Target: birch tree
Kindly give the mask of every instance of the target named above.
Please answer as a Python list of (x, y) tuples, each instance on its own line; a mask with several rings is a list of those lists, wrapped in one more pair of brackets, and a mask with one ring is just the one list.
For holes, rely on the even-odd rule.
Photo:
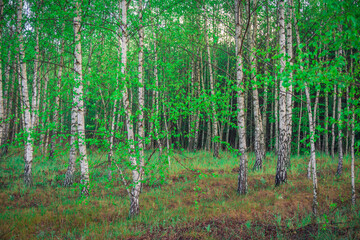
[(31, 113), (30, 110), (30, 104), (28, 88), (27, 72), (26, 67), (24, 46), (23, 42), (22, 27), (22, 18), (23, 4), (22, 0), (19, 0), (17, 12), (17, 30), (19, 46), (20, 75), (21, 85), (21, 100), (23, 103), (22, 105), (24, 109), (24, 131), (26, 140), (25, 141), (25, 149), (24, 158), (25, 162), (24, 177), (24, 181), (26, 186), (32, 186), (32, 172), (33, 150), (32, 127)]
[(279, 3), (279, 34), (280, 56), (281, 54), (280, 61), (280, 72), (279, 85), (280, 85), (279, 94), (279, 145), (277, 165), (276, 172), (275, 181), (275, 185), (277, 186), (285, 182), (287, 178), (287, 168), (286, 163), (287, 165), (288, 149), (289, 144), (288, 141), (288, 137), (287, 130), (288, 132), (286, 109), (287, 111), (286, 94), (286, 89), (284, 85), (283, 77), (282, 75), (285, 69), (285, 55), (286, 51), (285, 46), (285, 24), (284, 17), (285, 19), (284, 12), (284, 1), (280, 0)]
[(332, 122), (332, 137), (331, 152), (331, 156), (333, 160), (335, 157), (335, 131), (336, 113), (336, 107), (337, 91), (337, 87), (338, 86), (334, 85), (333, 100), (333, 107), (332, 109), (333, 113)]
[(292, 134), (292, 117), (293, 101), (292, 103), (293, 88), (292, 84), (293, 74), (292, 68), (293, 64), (293, 48), (292, 44), (293, 40), (292, 31), (292, 26), (293, 10), (292, 12), (293, 6), (293, 1), (289, 0), (289, 8), (287, 28), (287, 53), (289, 60), (288, 60), (290, 68), (289, 77), (289, 82), (288, 84), (289, 86), (286, 92), (286, 115), (287, 137), (288, 144), (287, 148), (288, 154), (286, 158), (286, 161), (287, 167), (290, 167), (291, 144)]
[[(318, 186), (317, 183), (316, 158), (315, 151), (315, 117), (313, 117), (311, 103), (310, 92), (309, 87), (307, 82), (306, 81), (304, 82), (305, 88), (306, 102), (308, 114), (309, 127), (310, 137), (310, 162), (312, 167), (313, 193), (313, 201), (312, 210), (314, 215), (317, 215), (317, 204), (318, 206), (317, 197)], [(298, 50), (301, 55), (302, 51), (300, 47), (300, 34), (299, 29), (297, 24), (295, 24), (296, 35)], [(304, 72), (304, 64), (303, 64), (301, 56), (300, 57), (300, 70)], [(293, 11), (293, 14), (294, 22), (297, 23), (295, 14)], [(314, 108), (314, 112), (316, 112), (317, 103), (316, 103)]]
[(242, 11), (241, 4), (240, 0), (235, 0), (235, 27), (236, 33), (235, 37), (236, 63), (237, 94), (237, 123), (239, 139), (239, 147), (240, 163), (238, 181), (238, 185), (237, 192), (240, 194), (246, 194), (248, 185), (247, 180), (247, 171), (246, 140), (245, 117), (245, 92), (243, 74), (242, 49), (242, 45), (244, 40), (241, 36), (242, 32), (241, 11)]
[[(255, 9), (254, 11), (253, 24), (253, 28), (252, 33), (250, 39), (250, 65), (251, 77), (253, 85), (253, 107), (254, 111), (255, 131), (255, 151), (256, 159), (254, 167), (255, 171), (256, 170), (262, 169), (263, 159), (265, 156), (265, 145), (263, 127), (262, 115), (260, 111), (259, 95), (258, 90), (258, 82), (256, 74), (257, 70), (257, 59), (254, 53), (256, 47), (257, 25), (257, 14)], [(257, 1), (255, 0), (253, 4), (254, 9), (257, 8)]]
[(81, 193), (85, 196), (89, 196), (89, 178), (88, 165), (86, 144), (85, 129), (84, 95), (83, 90), (83, 84), (82, 63), (81, 40), (80, 30), (81, 22), (81, 7), (79, 2), (76, 2), (75, 15), (73, 21), (73, 25), (75, 40), (75, 44), (74, 57), (75, 55), (74, 64), (75, 83), (74, 88), (74, 105), (76, 106), (77, 122), (78, 142), (80, 158), (80, 162), (81, 180), (82, 188)]
[[(213, 99), (211, 102), (212, 112), (212, 127), (213, 131), (212, 138), (214, 149), (213, 156), (216, 158), (220, 157), (219, 156), (219, 150), (220, 146), (219, 142), (220, 138), (219, 133), (216, 106)], [(212, 63), (211, 54), (208, 36), (208, 28), (207, 11), (205, 6), (204, 5), (203, 12), (204, 10), (205, 24), (205, 42), (207, 50), (208, 58), (208, 64), (210, 79), (210, 88), (211, 94), (214, 98), (215, 96), (214, 75), (212, 67)]]
[(351, 144), (350, 148), (351, 156), (351, 179), (352, 195), (351, 193), (352, 204), (355, 205), (356, 203), (356, 197), (355, 178), (355, 137), (355, 107), (353, 103), (352, 107), (352, 111), (351, 128)]
[(134, 126), (131, 106), (129, 92), (127, 88), (127, 79), (128, 79), (126, 70), (127, 66), (127, 41), (128, 43), (127, 18), (128, 4), (126, 0), (121, 0), (122, 16), (122, 20), (121, 27), (120, 31), (122, 32), (121, 45), (121, 70), (122, 80), (125, 85), (123, 92), (123, 103), (125, 110), (126, 127), (127, 135), (127, 139), (129, 146), (129, 150), (130, 158), (132, 173), (132, 179), (131, 190), (129, 195), (130, 199), (130, 205), (129, 216), (133, 217), (139, 214), (140, 210), (139, 205), (139, 198), (141, 186), (141, 170), (138, 165), (136, 156), (135, 147), (135, 138), (133, 124)]
[(140, 155), (140, 163), (141, 179), (143, 178), (144, 170), (143, 171), (144, 165), (144, 151), (145, 143), (144, 145), (145, 139), (145, 131), (144, 124), (145, 126), (144, 115), (144, 111), (145, 103), (144, 105), (145, 98), (144, 94), (145, 90), (144, 85), (144, 77), (143, 79), (144, 71), (144, 40), (143, 17), (143, 11), (142, 0), (139, 0), (138, 4), (139, 4), (138, 8), (139, 12), (139, 24), (140, 24), (138, 32), (139, 36), (139, 56), (138, 75), (139, 85), (138, 92), (139, 110), (138, 123), (137, 121), (138, 127), (138, 136), (139, 140), (138, 144)]
[[(3, 88), (2, 69), (2, 64), (0, 64), (0, 148), (3, 148), (4, 141), (4, 137), (6, 129), (5, 124), (6, 126), (5, 119), (5, 104), (3, 94)], [(2, 42), (2, 38), (3, 20), (3, 15), (4, 7), (3, 0), (0, 0), (0, 42)], [(1, 51), (2, 45), (0, 45), (0, 53)]]

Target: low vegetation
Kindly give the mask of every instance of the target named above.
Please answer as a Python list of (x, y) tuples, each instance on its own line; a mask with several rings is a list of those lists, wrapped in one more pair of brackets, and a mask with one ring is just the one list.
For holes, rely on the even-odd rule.
[[(153, 170), (143, 187), (140, 202), (141, 210), (140, 215), (132, 219), (128, 218), (129, 198), (120, 177), (114, 167), (112, 179), (108, 180), (106, 161), (106, 154), (93, 152), (89, 155), (91, 188), (91, 195), (86, 198), (80, 196), (79, 185), (75, 184), (68, 188), (62, 187), (67, 165), (67, 153), (58, 157), (52, 162), (45, 159), (39, 154), (35, 157), (34, 186), (25, 188), (23, 182), (23, 158), (15, 148), (1, 163), (0, 182), (1, 186), (0, 197), (0, 239), (170, 239), (328, 239), (335, 238), (356, 239), (360, 238), (360, 208), (351, 206), (350, 157), (344, 157), (344, 171), (340, 178), (335, 176), (337, 162), (326, 155), (318, 155), (319, 200), (318, 217), (312, 217), (312, 181), (307, 179), (308, 156), (293, 156), (287, 183), (278, 187), (274, 187), (274, 176), (277, 157), (272, 153), (268, 153), (264, 162), (264, 167), (261, 171), (249, 172), (249, 193), (243, 197), (236, 193), (238, 170), (238, 156), (228, 152), (220, 152), (220, 159), (214, 159), (211, 153), (202, 151), (197, 153), (177, 152), (173, 154), (170, 168), (165, 164), (158, 164), (159, 168)], [(154, 154), (149, 161), (155, 164), (165, 158)], [(256, 155), (249, 153), (249, 167), (253, 166)], [(360, 170), (356, 165), (356, 176)], [(153, 152), (145, 152), (148, 157)], [(131, 172), (125, 172), (126, 177)], [(77, 176), (77, 183), (81, 176)]]

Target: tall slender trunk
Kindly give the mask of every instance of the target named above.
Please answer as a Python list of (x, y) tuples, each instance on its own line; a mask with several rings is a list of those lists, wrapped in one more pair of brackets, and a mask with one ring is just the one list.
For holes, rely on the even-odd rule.
[[(59, 119), (60, 119), (59, 115), (60, 103), (60, 98), (59, 94), (62, 76), (62, 72), (64, 61), (63, 62), (64, 45), (64, 41), (62, 38), (61, 42), (60, 53), (60, 63), (58, 68), (57, 77), (55, 100), (53, 107), (54, 107), (54, 113), (53, 117), (55, 122), (55, 126), (53, 131), (51, 135), (51, 147), (50, 154), (49, 158), (52, 159), (55, 157), (56, 140), (58, 137), (58, 132), (60, 127), (60, 123)], [(64, 32), (65, 24), (64, 22), (62, 25), (62, 33)]]
[[(275, 108), (275, 104), (274, 102), (276, 101), (271, 101), (271, 111), (273, 114), (271, 118), (274, 121), (270, 122), (270, 136), (269, 134), (270, 140), (270, 149), (273, 150), (274, 150), (274, 141), (273, 137), (274, 131), (275, 123), (274, 119), (277, 114), (276, 113)], [(275, 96), (274, 91), (275, 93), (275, 88), (273, 92), (273, 96)]]
[(306, 82), (305, 83), (305, 90), (307, 102), (308, 117), (309, 121), (310, 141), (311, 154), (310, 155), (310, 160), (312, 168), (313, 182), (313, 207), (312, 207), (314, 216), (315, 215), (317, 215), (317, 204), (318, 206), (317, 199), (317, 180), (316, 165), (315, 144), (315, 128), (314, 121), (315, 117), (315, 115), (313, 120), (313, 118), (311, 108), (311, 101), (310, 97), (309, 88)]
[(164, 111), (166, 111), (164, 101), (163, 102), (163, 106), (162, 104), (163, 109), (164, 125), (165, 125), (166, 137), (167, 150), (167, 154), (169, 169), (171, 166), (170, 156), (169, 154), (170, 150), (170, 146), (169, 131), (168, 124), (166, 116), (166, 112)]
[(23, 4), (22, 0), (19, 0), (19, 3), (17, 13), (17, 29), (19, 45), (19, 50), (20, 72), (21, 84), (22, 94), (21, 99), (23, 103), (24, 113), (24, 129), (26, 138), (25, 145), (25, 149), (24, 158), (25, 162), (24, 177), (24, 181), (26, 186), (32, 186), (32, 176), (31, 169), (32, 171), (33, 151), (32, 124), (30, 109), (30, 104), (28, 91), (26, 67), (24, 46), (23, 45), (23, 36), (21, 31), (22, 29), (22, 12)]
[(81, 25), (81, 16), (80, 3), (76, 2), (75, 16), (73, 22), (74, 33), (75, 39), (75, 44), (74, 57), (75, 55), (74, 64), (75, 75), (74, 98), (74, 102), (76, 106), (77, 118), (78, 142), (80, 158), (80, 164), (81, 178), (82, 190), (81, 191), (82, 195), (87, 196), (89, 195), (89, 176), (88, 165), (86, 144), (85, 127), (85, 117), (83, 85), (82, 60), (80, 27)]
[(302, 115), (303, 101), (302, 96), (302, 92), (301, 90), (300, 97), (300, 108), (299, 119), (298, 128), (297, 145), (297, 154), (299, 157), (300, 153), (300, 143), (301, 129)]
[(328, 99), (328, 93), (329, 92), (325, 91), (325, 114), (324, 119), (325, 117), (324, 129), (325, 127), (324, 136), (324, 142), (325, 154), (327, 155), (329, 154), (329, 150), (328, 133), (328, 126), (329, 120), (328, 122), (329, 115), (328, 106), (329, 108)]
[(132, 107), (130, 103), (130, 96), (129, 91), (127, 85), (127, 71), (126, 73), (127, 65), (127, 44), (128, 40), (127, 23), (127, 15), (128, 5), (126, 0), (121, 0), (122, 8), (122, 17), (121, 32), (122, 30), (121, 47), (122, 51), (121, 58), (121, 71), (123, 78), (124, 87), (123, 100), (125, 111), (127, 138), (129, 146), (130, 161), (132, 166), (132, 187), (130, 195), (130, 205), (129, 216), (132, 217), (138, 215), (140, 211), (139, 204), (139, 198), (141, 186), (140, 182), (141, 178), (141, 169), (139, 169), (136, 156), (135, 148), (135, 144), (134, 125), (132, 115)]
[[(199, 138), (200, 128), (199, 130), (200, 122), (200, 110), (198, 107), (196, 114), (195, 130), (195, 134), (193, 150), (196, 151), (198, 148)], [(200, 86), (201, 82), (200, 77), (201, 74), (200, 69), (200, 65), (199, 61), (197, 61), (196, 65), (197, 87), (196, 85), (197, 89), (196, 97), (199, 97), (200, 93)], [(199, 51), (201, 51), (200, 48)]]
[(144, 177), (144, 158), (145, 136), (145, 123), (144, 119), (145, 103), (144, 105), (145, 99), (144, 74), (144, 39), (143, 16), (143, 11), (142, 0), (139, 0), (138, 4), (139, 4), (139, 26), (138, 35), (139, 33), (139, 53), (138, 60), (139, 58), (138, 73), (139, 86), (138, 91), (139, 110), (138, 123), (137, 121), (138, 127), (138, 134), (139, 138), (138, 142), (138, 146), (140, 154), (140, 169), (141, 179), (145, 178)]
[[(115, 97), (115, 98), (113, 102), (113, 108), (111, 118), (110, 134), (109, 143), (108, 162), (108, 179), (111, 180), (112, 176), (111, 165), (112, 167), (112, 160), (114, 153), (113, 149), (114, 145), (115, 126), (116, 116), (117, 103), (118, 99), (119, 83), (119, 76), (118, 72), (120, 65), (121, 64), (117, 63), (116, 86), (115, 91), (115, 93), (114, 91)], [(120, 51), (121, 51), (118, 47), (118, 57), (120, 60)], [(120, 5), (119, 7), (119, 13), (121, 10)], [(120, 41), (120, 39), (117, 40)]]
[[(1, 149), (0, 156), (3, 156), (7, 154), (8, 150), (9, 141), (11, 136), (10, 133), (10, 127), (12, 123), (10, 123), (14, 121), (14, 118), (8, 119), (8, 116), (13, 116), (12, 113), (12, 108), (14, 100), (14, 96), (17, 95), (12, 93), (14, 93), (15, 77), (16, 74), (13, 71), (12, 78), (12, 84), (8, 84), (8, 90), (7, 94), (3, 95), (5, 96), (4, 100), (7, 99), (7, 103), (5, 108), (5, 102), (3, 102), (4, 109), (3, 118), (5, 120), (3, 132), (1, 136), (0, 136), (2, 140), (1, 141), (2, 148)], [(11, 61), (10, 63), (11, 58), (11, 54), (9, 52), (8, 59), (8, 65), (7, 69), (5, 73), (5, 83), (10, 83), (10, 77)], [(13, 69), (15, 69), (15, 65), (13, 61), (12, 65)]]
[[(5, 121), (6, 117), (5, 116), (5, 107), (3, 95), (3, 88), (2, 69), (2, 64), (0, 64), (0, 149), (2, 150), (4, 142), (4, 138), (2, 137), (6, 134), (5, 129), (6, 131), (5, 124), (6, 126)], [(4, 5), (2, 0), (0, 0), (0, 42), (2, 42), (2, 33), (3, 23), (2, 25), (3, 19), (3, 13)], [(2, 49), (1, 50), (2, 45), (0, 43), (0, 53)]]
[(247, 167), (246, 144), (245, 114), (244, 83), (242, 55), (242, 46), (244, 39), (241, 38), (242, 29), (241, 26), (241, 10), (242, 12), (241, 3), (239, 0), (235, 0), (235, 21), (236, 33), (235, 37), (236, 55), (237, 60), (236, 60), (237, 94), (237, 120), (239, 140), (239, 147), (240, 163), (238, 181), (238, 185), (237, 192), (240, 194), (246, 194), (248, 186), (247, 179)]
[(32, 90), (33, 88), (32, 97), (32, 105), (31, 103), (32, 108), (31, 115), (32, 113), (31, 120), (33, 129), (37, 129), (36, 128), (38, 124), (38, 84), (39, 86), (38, 79), (38, 71), (39, 51), (39, 27), (37, 26), (35, 32), (36, 30), (36, 43), (35, 50), (34, 69), (33, 83)]
[[(277, 165), (276, 172), (275, 181), (275, 185), (277, 186), (287, 181), (287, 166), (288, 148), (289, 144), (288, 141), (288, 137), (287, 130), (288, 132), (286, 109), (287, 111), (286, 92), (283, 81), (281, 76), (279, 79), (280, 90), (279, 88), (279, 145)], [(279, 4), (280, 8), (279, 24), (280, 28), (279, 34), (280, 34), (279, 38), (280, 52), (281, 56), (280, 61), (280, 74), (283, 74), (285, 67), (285, 34), (284, 11), (284, 1), (280, 0)]]
[[(77, 122), (78, 124), (76, 109), (74, 104), (71, 110), (71, 131), (70, 142), (69, 161), (67, 171), (65, 176), (64, 185), (65, 186), (70, 186), (73, 184), (74, 178), (75, 167), (76, 155), (76, 140), (77, 126)], [(74, 91), (73, 90), (73, 95), (75, 95)]]
[(279, 83), (277, 78), (277, 74), (276, 73), (275, 80), (275, 110), (274, 114), (275, 120), (275, 150), (276, 154), (278, 154), (279, 148)]
[(351, 144), (350, 148), (351, 154), (351, 178), (352, 196), (352, 204), (355, 205), (356, 201), (356, 197), (355, 178), (355, 168), (354, 164), (355, 160), (355, 154), (354, 150), (355, 140), (355, 107), (353, 104), (352, 108), (352, 112), (351, 129)]
[(347, 114), (349, 113), (349, 108), (350, 104), (349, 99), (349, 87), (347, 87), (346, 90), (346, 113), (347, 111), (346, 118), (345, 129), (346, 133), (345, 146), (345, 155), (348, 155), (349, 143), (349, 132), (350, 134), (349, 127), (349, 121), (348, 121), (349, 119)]
[(343, 153), (342, 130), (342, 111), (341, 107), (342, 103), (342, 90), (340, 86), (338, 88), (338, 103), (337, 107), (338, 115), (338, 152), (339, 158), (337, 170), (336, 174), (339, 176), (341, 176), (343, 167)]
[[(318, 88), (316, 95), (314, 109), (312, 122), (313, 126), (313, 134), (316, 135), (316, 122), (317, 110), (319, 99), (320, 89)], [(312, 166), (312, 159), (310, 159), (308, 165), (308, 178), (311, 179), (311, 178), (312, 170), (311, 172)], [(310, 134), (312, 133), (310, 130)], [(316, 147), (315, 150), (316, 152)]]
[[(292, 99), (293, 91), (292, 78), (293, 80), (293, 74), (292, 69), (289, 73), (289, 86), (286, 93), (286, 116), (287, 134), (287, 138), (288, 144), (287, 148), (288, 154), (286, 158), (286, 162), (288, 168), (291, 164), (290, 159), (291, 154), (292, 126), (292, 117), (293, 103)], [(290, 68), (292, 68), (293, 64), (293, 47), (292, 22), (292, 15), (293, 1), (289, 0), (289, 4), (290, 10), (288, 14), (287, 35), (287, 48), (288, 52), (287, 53), (289, 57)]]
[[(214, 149), (213, 156), (216, 158), (220, 157), (219, 156), (219, 145), (220, 147), (219, 138), (218, 121), (217, 116), (216, 105), (213, 99), (212, 101), (211, 101), (212, 113), (212, 122), (213, 136), (214, 136), (212, 140), (213, 141)], [(208, 36), (208, 24), (206, 8), (204, 6), (205, 22), (205, 41), (207, 49), (208, 57), (208, 63), (210, 79), (210, 88), (211, 94), (214, 98), (215, 95), (214, 86), (215, 83), (214, 80), (214, 76), (212, 68), (211, 54)]]
[(337, 91), (337, 87), (338, 86), (334, 85), (333, 100), (333, 107), (332, 112), (333, 110), (332, 128), (332, 139), (331, 152), (331, 156), (334, 161), (335, 155), (335, 131), (336, 113), (336, 105)]
[[(253, 23), (253, 30), (250, 37), (250, 65), (251, 77), (253, 85), (253, 106), (255, 126), (255, 151), (256, 159), (255, 164), (253, 168), (254, 170), (258, 170), (262, 168), (263, 160), (265, 153), (265, 147), (263, 127), (262, 116), (260, 110), (259, 96), (258, 89), (258, 83), (256, 75), (257, 71), (257, 58), (254, 53), (256, 46), (257, 22), (257, 14), (254, 10)], [(257, 6), (257, 0), (253, 1), (253, 7), (256, 8)]]
[[(266, 155), (266, 152), (269, 144), (267, 141), (267, 127), (268, 129), (267, 120), (268, 100), (268, 96), (269, 82), (265, 79), (264, 86), (264, 90), (263, 115), (263, 125), (264, 145), (264, 151)], [(267, 50), (269, 49), (270, 35), (270, 29), (269, 18), (268, 5), (269, 5), (266, 1), (266, 24), (267, 34), (266, 38), (265, 49)], [(265, 78), (268, 77), (269, 72), (268, 69), (268, 65), (269, 64), (265, 63), (264, 68), (264, 72)], [(270, 58), (269, 57), (269, 52), (267, 52), (265, 58), (266, 59)]]
[(155, 61), (154, 72), (156, 84), (155, 97), (156, 112), (155, 115), (155, 137), (158, 144), (159, 149), (159, 153), (161, 156), (162, 152), (162, 143), (160, 138), (159, 137), (159, 133), (161, 129), (160, 122), (161, 117), (160, 114), (160, 92), (159, 85), (158, 64), (157, 42), (157, 39), (156, 34), (154, 28), (154, 23), (152, 23), (153, 29), (154, 47)]
[[(310, 152), (311, 150), (310, 160), (312, 164), (313, 188), (313, 203), (312, 208), (314, 216), (315, 215), (317, 215), (317, 204), (318, 206), (317, 197), (317, 176), (316, 165), (315, 144), (315, 127), (312, 114), (311, 104), (310, 93), (308, 85), (306, 81), (305, 82), (305, 93), (307, 102), (308, 118), (309, 122), (310, 140)], [(300, 44), (300, 35), (298, 27), (296, 23), (295, 27), (296, 31), (297, 44), (299, 52), (301, 53), (301, 49), (299, 48)], [(304, 71), (303, 67), (302, 60), (300, 57), (300, 67), (301, 71)], [(294, 22), (297, 23), (296, 18), (296, 16), (294, 12), (293, 13)]]
[(42, 97), (42, 113), (41, 124), (42, 128), (40, 136), (40, 144), (41, 152), (42, 156), (47, 156), (47, 149), (46, 140), (47, 126), (48, 118), (47, 105), (48, 101), (47, 94), (49, 92), (48, 90), (48, 86), (49, 78), (47, 69), (45, 67), (44, 76), (44, 81), (41, 95)]

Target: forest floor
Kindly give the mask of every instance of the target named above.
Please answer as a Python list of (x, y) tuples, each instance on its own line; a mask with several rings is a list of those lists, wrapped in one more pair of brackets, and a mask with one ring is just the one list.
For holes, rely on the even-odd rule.
[[(79, 184), (65, 189), (62, 185), (67, 166), (67, 155), (65, 151), (52, 162), (38, 154), (33, 163), (34, 186), (30, 188), (23, 187), (23, 160), (20, 152), (12, 149), (11, 154), (0, 160), (0, 239), (339, 239), (360, 239), (360, 207), (351, 207), (350, 162), (349, 156), (345, 156), (343, 174), (340, 178), (335, 176), (337, 162), (328, 156), (317, 154), (319, 194), (318, 217), (311, 215), (312, 203), (312, 181), (307, 179), (307, 156), (295, 156), (291, 158), (292, 166), (288, 173), (288, 182), (278, 187), (274, 187), (276, 159), (275, 154), (269, 153), (266, 158), (263, 170), (255, 172), (249, 171), (248, 182), (249, 193), (244, 197), (236, 194), (239, 160), (234, 153), (222, 152), (220, 159), (214, 159), (211, 154), (206, 152), (188, 153), (173, 153), (170, 170), (167, 166), (167, 159), (153, 155), (149, 165), (156, 169), (148, 169), (147, 174), (152, 176), (144, 185), (140, 200), (141, 214), (136, 218), (128, 219), (129, 199), (118, 173), (114, 171), (111, 182), (107, 179), (106, 154), (92, 152), (89, 157), (91, 189), (91, 196), (87, 198), (80, 198)], [(249, 153), (249, 170), (254, 165), (254, 155)], [(360, 165), (356, 164), (356, 176), (360, 174)], [(358, 194), (360, 189), (359, 177), (356, 181)]]

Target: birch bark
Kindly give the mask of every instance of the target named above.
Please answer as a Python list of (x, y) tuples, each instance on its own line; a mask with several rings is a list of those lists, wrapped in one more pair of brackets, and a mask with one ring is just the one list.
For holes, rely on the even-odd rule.
[(138, 134), (139, 136), (138, 145), (140, 153), (140, 167), (141, 181), (144, 176), (144, 164), (145, 130), (145, 123), (144, 119), (145, 103), (144, 105), (145, 98), (144, 91), (145, 93), (144, 82), (144, 67), (143, 69), (144, 61), (144, 39), (143, 16), (143, 11), (142, 0), (139, 0), (138, 5), (139, 3), (139, 21), (140, 23), (138, 32), (139, 36), (139, 57), (138, 73), (139, 71), (138, 78), (139, 82), (138, 95), (139, 106), (138, 127)]
[(22, 94), (21, 98), (23, 103), (24, 113), (24, 127), (26, 139), (25, 142), (25, 149), (24, 158), (25, 162), (24, 177), (24, 181), (26, 186), (32, 186), (32, 168), (33, 154), (32, 123), (30, 109), (30, 104), (28, 90), (26, 69), (25, 54), (23, 43), (22, 26), (22, 17), (23, 1), (19, 0), (17, 12), (17, 30), (19, 45), (20, 74)]
[(302, 114), (303, 103), (302, 94), (303, 94), (301, 90), (300, 97), (300, 109), (299, 120), (298, 129), (297, 144), (298, 144), (297, 147), (297, 154), (299, 157), (300, 153), (300, 142), (301, 130)]
[[(253, 106), (255, 126), (255, 151), (256, 159), (255, 164), (253, 168), (254, 170), (258, 170), (262, 168), (263, 160), (265, 153), (265, 147), (263, 127), (262, 115), (260, 111), (260, 107), (258, 89), (258, 83), (256, 74), (257, 72), (257, 59), (254, 53), (256, 46), (257, 22), (257, 15), (256, 10), (254, 10), (253, 25), (253, 29), (252, 33), (250, 37), (250, 66), (251, 76), (253, 87)], [(253, 7), (256, 8), (257, 6), (257, 0), (253, 1)]]
[(325, 89), (325, 114), (324, 119), (325, 117), (324, 129), (325, 127), (324, 136), (324, 142), (325, 154), (327, 155), (329, 154), (329, 150), (328, 133), (328, 128), (329, 120), (328, 122), (329, 115), (328, 106), (329, 108), (328, 99), (328, 93)]
[(352, 112), (351, 129), (351, 144), (350, 148), (351, 156), (351, 178), (352, 196), (352, 204), (355, 205), (356, 201), (356, 197), (355, 178), (355, 154), (354, 150), (355, 140), (355, 107), (353, 104), (352, 108)]
[(73, 22), (74, 33), (75, 39), (75, 44), (74, 57), (75, 55), (74, 64), (75, 75), (74, 98), (74, 102), (76, 106), (77, 118), (78, 142), (80, 158), (80, 164), (81, 178), (82, 190), (81, 191), (82, 195), (87, 196), (89, 195), (89, 176), (88, 165), (86, 144), (85, 127), (85, 121), (83, 83), (82, 63), (81, 40), (80, 30), (81, 22), (81, 16), (80, 3), (76, 2), (75, 16)]
[(155, 115), (155, 137), (158, 144), (159, 149), (159, 153), (161, 156), (163, 147), (162, 145), (160, 137), (159, 139), (160, 125), (160, 117), (161, 119), (160, 112), (160, 102), (159, 104), (160, 98), (159, 80), (158, 67), (158, 60), (157, 43), (157, 39), (156, 34), (154, 28), (154, 23), (152, 22), (153, 29), (154, 47), (154, 51), (155, 57), (154, 61), (155, 61), (154, 71), (156, 88), (155, 93), (156, 117)]
[[(212, 139), (214, 148), (213, 156), (216, 158), (220, 157), (219, 156), (219, 142), (220, 138), (219, 134), (218, 123), (216, 108), (214, 101), (211, 101), (212, 111), (212, 124), (213, 134), (214, 138)], [(215, 97), (214, 83), (214, 79), (212, 67), (211, 54), (209, 43), (208, 34), (208, 24), (206, 8), (204, 6), (205, 24), (205, 41), (207, 49), (208, 57), (208, 63), (210, 79), (210, 89), (212, 97)]]
[[(315, 131), (314, 119), (312, 115), (311, 103), (310, 94), (309, 88), (307, 83), (305, 80), (305, 92), (307, 103), (308, 118), (309, 122), (310, 140), (310, 161), (312, 166), (313, 194), (313, 201), (312, 210), (314, 215), (317, 215), (317, 204), (318, 206), (317, 197), (317, 188), (318, 190), (317, 181), (316, 161), (315, 148)], [(297, 45), (300, 53), (301, 53), (300, 44), (300, 35), (299, 30), (297, 24), (295, 26), (296, 31)], [(300, 67), (301, 71), (304, 71), (303, 67), (302, 60), (300, 57)], [(293, 13), (294, 22), (297, 23), (295, 13)]]
[[(60, 45), (61, 43), (60, 50), (60, 63), (58, 69), (57, 75), (56, 92), (54, 106), (54, 113), (53, 117), (55, 122), (55, 127), (51, 136), (51, 142), (50, 159), (54, 158), (55, 151), (56, 145), (56, 141), (58, 137), (58, 133), (60, 125), (60, 120), (59, 122), (60, 116), (59, 117), (60, 101), (60, 97), (59, 95), (61, 82), (62, 76), (63, 63), (64, 63), (63, 59), (64, 47), (64, 40), (62, 39)], [(62, 25), (62, 33), (64, 32), (65, 24), (64, 22)]]
[(245, 100), (244, 98), (245, 94), (243, 70), (242, 53), (242, 46), (244, 39), (240, 37), (242, 32), (241, 11), (241, 3), (239, 0), (235, 0), (235, 21), (236, 33), (235, 37), (236, 55), (236, 66), (237, 88), (237, 121), (239, 140), (240, 168), (239, 166), (238, 186), (237, 191), (240, 194), (246, 194), (248, 185), (247, 180), (247, 165), (246, 146), (245, 111)]
[(338, 90), (338, 103), (337, 107), (338, 117), (337, 116), (338, 124), (338, 152), (339, 158), (337, 170), (336, 174), (339, 176), (341, 176), (343, 168), (343, 155), (342, 130), (342, 114), (341, 110), (342, 100), (342, 90), (339, 85)]
[(332, 130), (332, 137), (331, 154), (333, 160), (335, 157), (335, 130), (336, 114), (336, 106), (337, 90), (337, 86), (335, 85), (334, 84), (333, 107), (332, 111), (333, 109)]
[(130, 196), (130, 205), (129, 216), (133, 217), (139, 214), (140, 210), (139, 205), (139, 198), (141, 186), (141, 170), (138, 165), (136, 156), (135, 147), (135, 142), (134, 125), (132, 115), (132, 108), (131, 108), (129, 92), (127, 88), (127, 71), (126, 73), (127, 65), (127, 46), (128, 40), (127, 21), (127, 17), (128, 5), (126, 0), (121, 0), (122, 13), (122, 17), (121, 29), (122, 33), (121, 44), (121, 68), (122, 80), (124, 84), (123, 102), (125, 110), (125, 117), (127, 134), (127, 138), (129, 146), (129, 150), (130, 158), (132, 173), (132, 180)]
[[(4, 137), (2, 137), (6, 134), (5, 131), (6, 130), (5, 123), (5, 108), (3, 94), (3, 88), (2, 69), (2, 64), (0, 64), (0, 149), (4, 148), (3, 143), (4, 145)], [(2, 0), (0, 0), (0, 42), (2, 42), (2, 36), (3, 18), (3, 13), (4, 5)], [(0, 43), (0, 53), (1, 51), (2, 46)]]
[[(276, 172), (275, 181), (275, 185), (277, 186), (287, 181), (287, 168), (288, 146), (289, 146), (288, 139), (289, 141), (287, 131), (288, 131), (286, 109), (287, 111), (286, 93), (286, 89), (284, 86), (283, 80), (280, 76), (279, 83), (280, 86), (279, 95), (279, 145), (277, 165)], [(284, 1), (282, 0), (279, 3), (280, 10), (279, 8), (280, 15), (279, 13), (279, 22), (280, 32), (279, 41), (281, 58), (280, 59), (280, 74), (284, 73), (285, 65), (285, 56), (286, 52), (285, 45), (285, 33), (284, 10)]]
[(293, 43), (292, 26), (292, 20), (293, 1), (289, 0), (289, 6), (290, 10), (288, 15), (287, 34), (287, 52), (289, 59), (289, 63), (291, 70), (289, 73), (289, 86), (286, 93), (286, 116), (287, 134), (287, 138), (288, 144), (287, 148), (288, 154), (286, 160), (287, 167), (290, 167), (291, 144), (292, 136), (292, 117), (293, 103), (292, 99), (293, 91), (293, 87), (292, 83), (293, 77), (293, 73), (292, 69), (293, 63), (293, 48), (292, 41)]

